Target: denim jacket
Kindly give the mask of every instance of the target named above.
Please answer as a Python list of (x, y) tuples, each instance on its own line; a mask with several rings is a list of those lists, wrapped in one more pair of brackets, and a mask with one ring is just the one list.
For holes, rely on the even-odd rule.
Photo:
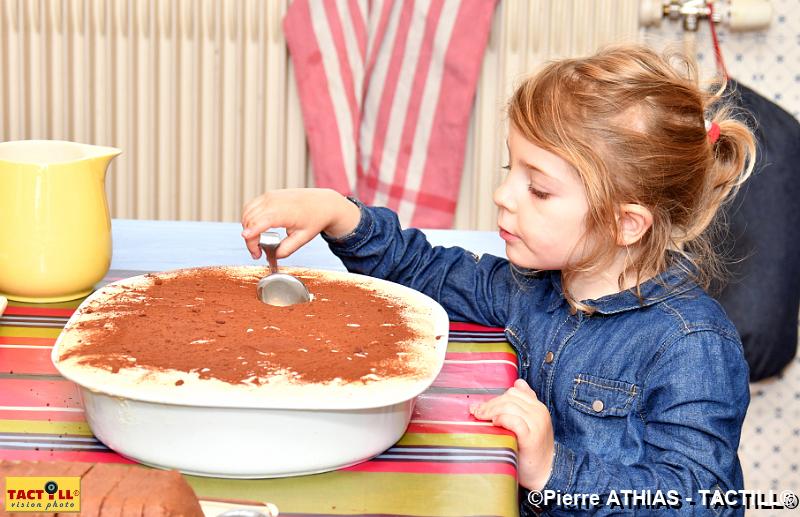
[[(713, 491), (743, 490), (743, 477), (737, 454), (742, 424), (749, 401), (748, 372), (739, 336), (720, 306), (676, 267), (641, 285), (642, 303), (630, 290), (589, 301), (597, 313), (587, 317), (583, 312), (572, 314), (563, 296), (559, 271), (521, 275), (507, 260), (489, 255), (479, 257), (458, 247), (432, 247), (417, 229), (402, 230), (395, 214), (386, 208), (366, 207), (358, 201), (362, 216), (355, 231), (339, 239), (326, 238), (332, 250), (352, 272), (383, 278), (414, 288), (437, 300), (453, 319), (502, 328), (518, 355), (520, 377), (526, 380), (550, 412), (556, 441), (553, 468), (545, 489), (568, 494), (600, 494), (600, 505), (577, 508), (555, 502), (540, 508), (530, 504), (527, 490), (520, 490), (520, 510), (523, 515), (544, 511), (547, 515), (578, 514), (673, 514), (673, 509), (653, 509), (661, 500), (640, 498), (670, 493), (681, 501), (681, 514), (743, 514), (743, 510), (704, 507), (702, 490), (710, 502)], [(628, 490), (638, 490), (638, 509), (624, 499)], [(612, 491), (617, 495), (621, 505), (605, 506)]]

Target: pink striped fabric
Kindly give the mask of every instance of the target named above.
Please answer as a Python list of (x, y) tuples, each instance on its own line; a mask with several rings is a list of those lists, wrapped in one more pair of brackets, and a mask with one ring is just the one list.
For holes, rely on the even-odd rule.
[(402, 224), (431, 228), (451, 228), (459, 190), (470, 112), (496, 0), (293, 0), (284, 20), (284, 30), (295, 68), (305, 127), (317, 185), (360, 197), (366, 203), (390, 207), (398, 212)]

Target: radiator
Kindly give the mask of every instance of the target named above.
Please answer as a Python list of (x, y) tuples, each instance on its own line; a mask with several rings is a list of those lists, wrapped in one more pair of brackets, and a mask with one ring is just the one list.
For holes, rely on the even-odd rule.
[[(269, 188), (313, 186), (294, 78), (281, 28), (281, 20), (289, 2), (281, 0), (0, 0), (0, 140), (44, 138), (117, 146), (124, 151), (110, 167), (107, 185), (111, 215), (118, 218), (238, 221), (242, 203)], [(498, 6), (477, 92), (455, 225), (465, 229), (494, 229), (496, 217), (490, 194), (500, 179), (499, 170), (505, 157), (503, 104), (524, 72), (531, 71), (548, 58), (587, 53), (603, 43), (637, 36), (638, 0), (503, 0)]]

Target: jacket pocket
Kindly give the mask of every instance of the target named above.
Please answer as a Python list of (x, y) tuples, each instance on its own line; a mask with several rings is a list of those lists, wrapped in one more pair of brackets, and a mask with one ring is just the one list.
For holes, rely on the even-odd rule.
[(632, 408), (639, 389), (636, 385), (622, 381), (607, 379), (586, 374), (580, 374), (574, 379), (572, 393), (569, 399), (569, 404), (578, 411), (599, 417), (620, 417), (628, 415)]

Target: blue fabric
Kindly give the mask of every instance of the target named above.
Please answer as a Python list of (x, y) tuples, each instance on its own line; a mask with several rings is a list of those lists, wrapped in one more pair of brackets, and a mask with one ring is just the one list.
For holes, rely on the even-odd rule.
[(733, 101), (756, 120), (755, 134), (758, 144), (754, 174), (743, 186), (731, 203), (723, 208), (729, 228), (723, 239), (717, 236), (718, 246), (728, 252), (731, 277), (722, 290), (716, 286), (713, 290), (740, 333), (750, 368), (751, 380), (759, 380), (779, 373), (796, 356), (798, 340), (798, 311), (800, 307), (800, 240), (798, 233), (800, 222), (800, 123), (777, 105), (744, 85), (731, 81), (729, 85)]
[[(514, 269), (506, 259), (485, 255), (480, 258), (459, 247), (432, 247), (418, 229), (402, 230), (395, 214), (386, 208), (368, 208), (361, 205), (362, 217), (354, 233), (329, 242), (329, 246), (350, 271), (387, 279), (416, 289), (439, 301), (452, 319), (505, 328), (506, 336), (519, 355), (520, 372), (550, 411), (557, 444), (553, 471), (546, 488), (572, 494), (600, 494), (603, 498), (613, 490), (671, 490), (700, 502), (697, 490), (739, 490), (744, 486), (737, 454), (742, 424), (749, 401), (748, 370), (738, 333), (719, 305), (676, 267), (642, 286), (643, 305), (632, 292), (622, 292), (592, 301), (598, 312), (589, 317), (580, 312), (572, 315), (562, 293), (558, 271), (526, 275)], [(574, 514), (570, 509), (555, 505), (546, 509), (549, 515)], [(684, 504), (684, 512), (701, 514), (712, 510)], [(598, 515), (619, 512), (619, 508), (599, 507), (590, 511)], [(523, 496), (522, 514), (533, 511)], [(545, 359), (549, 351), (554, 355), (549, 363)]]

